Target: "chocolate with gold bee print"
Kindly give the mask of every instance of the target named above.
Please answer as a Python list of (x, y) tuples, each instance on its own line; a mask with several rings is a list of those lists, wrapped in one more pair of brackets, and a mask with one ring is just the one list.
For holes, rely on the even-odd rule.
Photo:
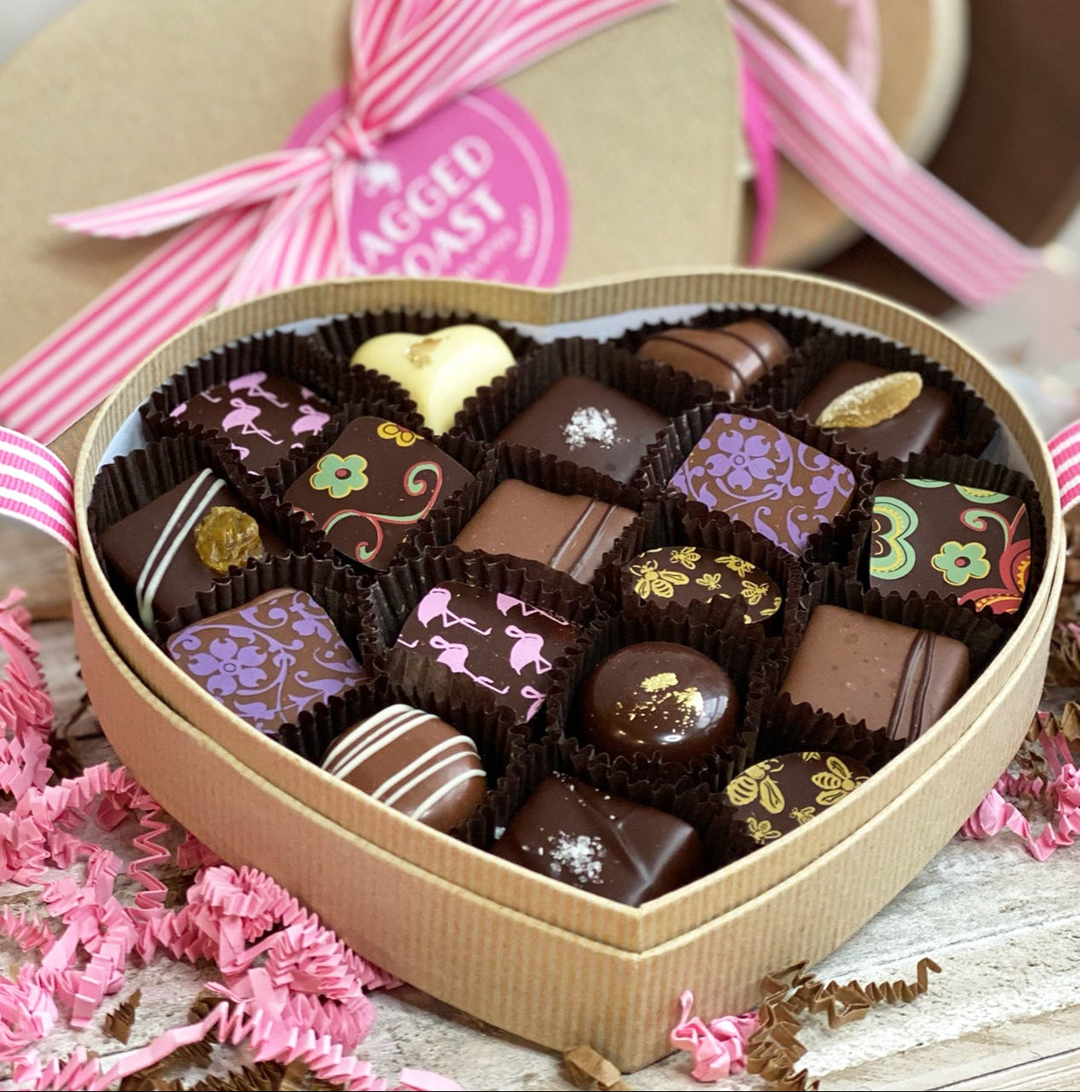
[(768, 759), (750, 767), (728, 784), (724, 791), (724, 808), (728, 813), (734, 835), (741, 840), (748, 839), (756, 848), (766, 845), (803, 825), (843, 800), (870, 776), (870, 771), (859, 762), (849, 758), (820, 752), (801, 752)]
[(740, 599), (744, 606), (743, 620), (748, 625), (760, 623), (775, 615), (782, 605), (782, 595), (779, 587), (769, 575), (751, 562), (731, 554), (692, 545), (652, 548), (636, 556), (623, 568), (622, 583), (624, 601), (688, 607), (695, 602), (708, 602), (715, 598)]

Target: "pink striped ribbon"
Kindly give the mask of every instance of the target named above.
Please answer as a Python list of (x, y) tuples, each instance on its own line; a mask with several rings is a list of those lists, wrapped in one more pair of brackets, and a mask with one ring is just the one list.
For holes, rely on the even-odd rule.
[[(270, 152), (134, 199), (54, 218), (61, 226), (99, 236), (129, 238), (189, 225), (0, 377), (0, 422), (44, 444), (90, 410), (157, 345), (210, 309), (284, 287), (357, 273), (347, 235), (361, 165), (380, 143), (466, 92), (492, 82), (585, 35), (667, 0), (356, 0), (351, 23), (352, 67), (347, 104), (332, 134), (316, 145)], [(732, 0), (731, 16), (741, 51), (749, 140), (762, 175), (762, 194), (775, 203), (776, 182), (766, 143), (774, 145), (857, 221), (959, 298), (982, 304), (1002, 294), (1040, 262), (1038, 253), (1023, 247), (903, 154), (872, 110), (879, 60), (874, 5), (863, 0), (840, 0), (851, 7), (853, 26), (845, 71), (807, 30), (767, 0)], [(0, 510), (31, 521), (73, 548), (70, 484), (45, 449), (23, 447), (17, 455), (1, 450)], [(764, 245), (763, 227), (758, 227), (755, 250)]]

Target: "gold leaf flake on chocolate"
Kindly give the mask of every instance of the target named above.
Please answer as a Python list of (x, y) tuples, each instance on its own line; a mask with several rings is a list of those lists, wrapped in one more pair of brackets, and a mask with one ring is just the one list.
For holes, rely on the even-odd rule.
[(430, 366), (433, 361), (433, 353), (443, 339), (432, 337), (428, 337), (406, 347), (403, 355), (415, 366), (419, 368)]
[(922, 376), (915, 372), (904, 371), (893, 373), (862, 383), (843, 392), (826, 405), (815, 422), (818, 427), (828, 429), (871, 427), (894, 417), (908, 407), (921, 393), (923, 385)]
[(670, 689), (678, 684), (678, 679), (676, 674), (672, 672), (666, 672), (645, 678), (641, 684), (641, 688), (647, 692), (654, 692)]

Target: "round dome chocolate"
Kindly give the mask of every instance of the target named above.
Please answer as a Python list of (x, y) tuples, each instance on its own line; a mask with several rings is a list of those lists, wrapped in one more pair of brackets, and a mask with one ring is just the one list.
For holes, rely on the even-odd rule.
[(696, 602), (708, 602), (717, 597), (742, 600), (744, 622), (748, 625), (762, 622), (776, 614), (783, 602), (780, 588), (766, 572), (745, 559), (718, 551), (694, 546), (666, 546), (645, 551), (634, 557), (622, 572), (624, 600), (687, 607)]
[(670, 642), (643, 642), (619, 649), (595, 668), (583, 687), (581, 708), (583, 740), (614, 756), (658, 753), (665, 760), (683, 762), (705, 757), (715, 748), (730, 743), (738, 724), (741, 704), (733, 681), (719, 665), (697, 650)]

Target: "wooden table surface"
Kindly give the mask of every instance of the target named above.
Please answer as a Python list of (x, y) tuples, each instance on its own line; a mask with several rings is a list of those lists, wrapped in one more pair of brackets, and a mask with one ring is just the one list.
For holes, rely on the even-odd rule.
[[(801, 1037), (809, 1051), (802, 1062), (829, 1089), (949, 1089), (1080, 1088), (1080, 1006), (1074, 945), (1080, 944), (1080, 847), (1061, 850), (1045, 863), (1036, 863), (1010, 834), (981, 843), (953, 839), (907, 889), (816, 970), (824, 978), (867, 981), (912, 977), (918, 959), (929, 955), (942, 966), (926, 994), (908, 1006), (879, 1006), (865, 1020), (830, 1032), (823, 1016), (813, 1017)], [(467, 1089), (572, 1089), (556, 1056), (486, 1027), (407, 986), (373, 997), (378, 1014), (374, 1029), (359, 1050), (390, 1081), (402, 1065), (434, 1069), (454, 1077)], [(114, 758), (82, 696), (70, 622), (55, 616), (35, 625), (58, 716), (83, 764)], [(28, 591), (38, 619), (61, 613), (66, 592), (61, 551), (13, 524), (0, 524), (0, 591), (18, 580)], [(143, 993), (129, 1048), (182, 1021), (203, 980), (190, 966), (159, 957), (150, 966), (131, 969), (120, 998), (138, 986)], [(627, 1083), (638, 1089), (694, 1089), (688, 1055), (677, 1054), (632, 1076)], [(99, 1017), (86, 1032), (57, 1029), (41, 1046), (42, 1055), (65, 1054), (80, 1043), (106, 1057), (127, 1049), (103, 1036)], [(33, 888), (0, 885), (0, 901), (18, 908), (34, 905)], [(718, 1084), (726, 1089), (761, 1088), (758, 1078), (743, 1077)], [(683, 983), (672, 983), (673, 1020)]]

